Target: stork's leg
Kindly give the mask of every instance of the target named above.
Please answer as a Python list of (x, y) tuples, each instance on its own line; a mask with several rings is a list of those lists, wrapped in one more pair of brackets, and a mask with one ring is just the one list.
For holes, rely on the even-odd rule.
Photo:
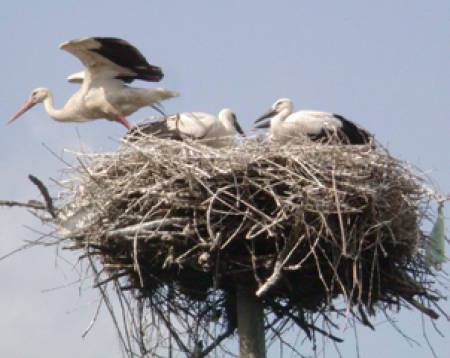
[(128, 130), (130, 130), (136, 127), (135, 125), (130, 123), (124, 116), (119, 116), (118, 118), (118, 122), (125, 126)]

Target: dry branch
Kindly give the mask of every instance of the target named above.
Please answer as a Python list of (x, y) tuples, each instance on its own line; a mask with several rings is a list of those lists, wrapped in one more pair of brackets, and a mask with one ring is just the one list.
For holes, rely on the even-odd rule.
[(46, 204), (46, 208), (48, 212), (53, 218), (57, 217), (53, 203), (53, 201), (45, 185), (36, 177), (32, 175), (27, 176), (31, 182), (38, 188), (44, 198)]

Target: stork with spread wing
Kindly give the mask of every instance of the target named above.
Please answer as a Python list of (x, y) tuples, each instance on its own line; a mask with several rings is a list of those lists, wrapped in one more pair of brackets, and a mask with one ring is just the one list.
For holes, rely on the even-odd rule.
[(36, 104), (42, 102), (47, 112), (54, 120), (64, 122), (84, 122), (102, 118), (120, 123), (129, 129), (135, 127), (125, 118), (142, 107), (151, 106), (158, 110), (157, 105), (163, 100), (178, 96), (178, 93), (161, 88), (148, 89), (131, 87), (126, 84), (138, 79), (153, 82), (159, 82), (163, 77), (163, 73), (160, 67), (149, 64), (143, 55), (133, 46), (126, 41), (118, 38), (102, 37), (91, 37), (62, 43), (60, 47), (78, 58), (85, 67), (84, 71), (74, 75), (73, 82), (81, 82), (81, 87), (66, 103), (62, 109), (55, 109), (51, 91), (46, 88), (37, 88), (33, 91), (31, 96), (9, 121), (10, 124)]

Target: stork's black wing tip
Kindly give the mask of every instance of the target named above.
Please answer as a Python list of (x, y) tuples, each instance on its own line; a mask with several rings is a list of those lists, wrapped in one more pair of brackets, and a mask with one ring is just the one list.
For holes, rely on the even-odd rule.
[(341, 121), (342, 125), (341, 132), (342, 130), (342, 134), (345, 138), (342, 142), (347, 142), (346, 144), (360, 145), (369, 144), (373, 143), (373, 136), (369, 132), (362, 128), (343, 116), (335, 113), (333, 113), (333, 116)]
[(139, 74), (138, 74), (137, 78), (143, 80), (151, 82), (157, 82), (161, 81), (164, 77), (164, 74), (161, 68), (157, 66), (151, 65), (148, 66), (148, 67)]
[(127, 69), (134, 74), (117, 77), (126, 82), (130, 82), (135, 79), (139, 79), (152, 82), (158, 82), (162, 80), (164, 76), (162, 69), (158, 66), (149, 64), (147, 60), (137, 48), (125, 40), (112, 37), (94, 37), (92, 38), (100, 44), (99, 48), (93, 48), (89, 50), (94, 52), (114, 63), (117, 65)]

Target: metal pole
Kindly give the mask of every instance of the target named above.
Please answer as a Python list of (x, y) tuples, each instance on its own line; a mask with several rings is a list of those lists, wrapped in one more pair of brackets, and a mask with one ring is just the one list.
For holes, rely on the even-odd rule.
[(254, 291), (242, 285), (238, 285), (237, 290), (237, 295), (236, 299), (238, 320), (238, 328), (240, 343), (240, 358), (266, 358), (264, 322), (264, 316), (263, 307), (259, 298), (256, 296)]

